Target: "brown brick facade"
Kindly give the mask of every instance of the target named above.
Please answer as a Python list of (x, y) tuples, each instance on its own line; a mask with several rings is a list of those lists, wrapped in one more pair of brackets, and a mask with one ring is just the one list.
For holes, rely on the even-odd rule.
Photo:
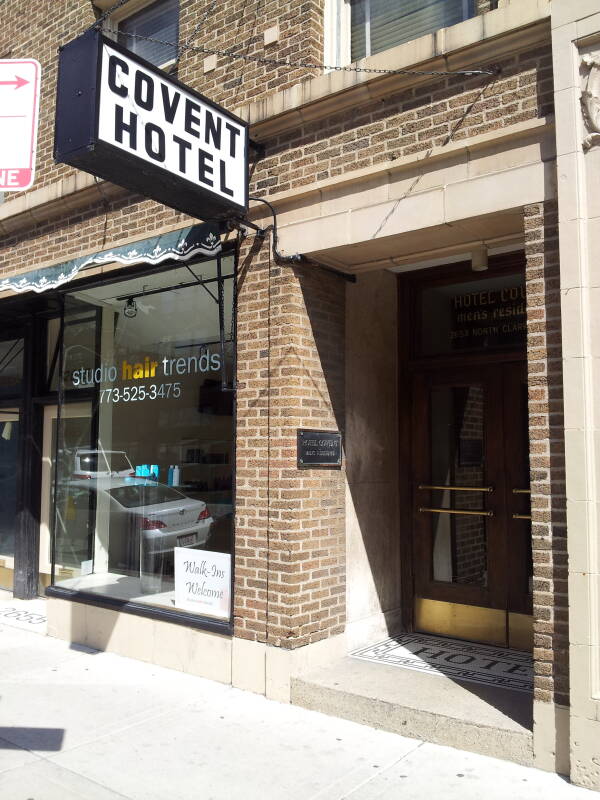
[[(323, 0), (307, 0), (301, 3), (254, 0), (231, 0), (217, 3), (205, 26), (190, 43), (195, 47), (234, 52), (246, 56), (240, 59), (218, 56), (216, 70), (204, 73), (204, 54), (188, 49), (183, 54), (177, 68), (178, 78), (230, 110), (313, 77), (320, 71), (266, 65), (252, 60), (253, 56), (323, 63)], [(56, 92), (58, 48), (84, 32), (95, 20), (91, 2), (87, 0), (35, 0), (32, 13), (23, 14), (23, 0), (3, 0), (0, 11), (0, 58), (36, 57), (42, 66), (41, 100), (35, 189), (40, 188), (75, 172), (72, 168), (53, 163), (54, 100)], [(179, 42), (184, 45), (188, 40), (211, 2), (200, 3), (194, 1), (181, 3)], [(279, 26), (280, 38), (277, 44), (265, 49), (263, 31), (275, 25)]]
[[(544, 116), (552, 110), (551, 54), (546, 48), (504, 60), (499, 78), (479, 77), (473, 78), (451, 77), (406, 91), (308, 124), (266, 143), (266, 158), (257, 162), (252, 174), (250, 194), (267, 196), (403, 156), (426, 152), (431, 148), (479, 134), (502, 129), (508, 125)], [(185, 216), (154, 202), (135, 197), (105, 203), (99, 188), (90, 204), (71, 216), (56, 222), (43, 222), (28, 234), (0, 238), (0, 274), (23, 269), (33, 264), (72, 258), (94, 248), (98, 241), (116, 244), (139, 233), (141, 238), (161, 226), (190, 224)], [(51, 115), (46, 112), (39, 139), (45, 143), (39, 156), (37, 188), (66, 175), (70, 168), (51, 165)], [(43, 106), (53, 108), (54, 86)], [(53, 83), (51, 73), (45, 77), (46, 86)], [(26, 240), (24, 247), (17, 246), (22, 239)]]
[(258, 163), (253, 176), (253, 187), (258, 195), (272, 194), (388, 161), (426, 152), (431, 148), (504, 128), (509, 125), (545, 116), (553, 108), (553, 90), (550, 47), (543, 47), (538, 50), (506, 58), (498, 64), (501, 71), (497, 77), (481, 76), (472, 77), (452, 76), (417, 86), (381, 99), (366, 102), (353, 109), (329, 115), (324, 119), (308, 123), (266, 142), (266, 158)]
[(345, 281), (314, 268), (300, 269), (277, 265), (269, 258), (267, 242), (258, 253), (247, 246), (241, 260), (238, 323), (238, 395), (236, 573), (235, 635), (289, 648), (297, 647), (343, 631), (345, 620), (345, 593), (344, 474), (339, 470), (298, 469), (296, 462), (296, 429), (304, 427), (333, 430), (344, 430), (344, 359)]
[[(239, 305), (236, 596), (235, 621), (236, 635), (292, 647), (341, 631), (345, 623), (344, 512), (343, 473), (295, 469), (295, 431), (302, 426), (343, 430), (344, 291), (344, 281), (316, 269), (294, 269), (269, 262), (267, 243), (260, 247), (245, 245), (242, 250)], [(398, 158), (422, 154), (435, 147), (546, 115), (552, 108), (551, 54), (546, 47), (503, 58), (497, 78), (451, 76), (426, 82), (306, 124), (266, 142), (266, 158), (258, 161), (252, 175), (251, 193), (267, 196)], [(72, 258), (86, 252), (151, 234), (158, 229), (190, 224), (191, 218), (146, 199), (125, 195), (106, 201), (100, 189), (87, 191), (87, 202), (75, 212), (0, 239), (0, 275)], [(216, 49), (230, 48), (246, 55), (321, 61), (323, 48), (322, 2), (295, 3), (221, 2), (193, 44)], [(68, 41), (94, 22), (90, 4), (42, 0), (24, 26), (21, 2), (6, 0), (2, 5), (1, 54), (12, 57), (35, 53), (44, 69), (36, 188), (44, 187), (73, 171), (52, 161), (52, 136), (56, 71), (56, 44)], [(204, 73), (204, 55), (186, 50), (178, 66), (178, 78), (231, 109), (312, 77), (315, 71), (277, 68), (246, 60), (217, 59), (217, 69)], [(205, 9), (196, 3), (182, 3), (180, 42), (185, 42)], [(264, 51), (263, 31), (278, 23), (281, 37), (277, 45)], [(489, 2), (478, 3), (479, 14), (489, 9)], [(540, 675), (540, 690), (547, 688)], [(540, 544), (538, 563), (544, 558)]]
[[(240, 263), (238, 350), (236, 585), (234, 617), (236, 636), (293, 648), (343, 631), (345, 620), (344, 474), (340, 471), (296, 470), (295, 434), (299, 426), (344, 430), (344, 394), (345, 284), (341, 279), (315, 268), (293, 268), (272, 262), (268, 242), (243, 245)], [(252, 172), (251, 193), (269, 197), (385, 162), (427, 153), (432, 148), (540, 118), (552, 112), (552, 66), (549, 46), (503, 57), (498, 77), (449, 76), (415, 84), (287, 131), (266, 141), (266, 155)], [(558, 267), (555, 209), (537, 205), (525, 208), (527, 270), (532, 506), (533, 511), (536, 698), (567, 703), (567, 638), (566, 551)], [(106, 201), (100, 188), (88, 191), (82, 206), (53, 220), (32, 218), (30, 228), (0, 238), (0, 276), (65, 259), (192, 222), (188, 217), (149, 200), (126, 195)], [(36, 56), (43, 66), (42, 97), (36, 190), (75, 172), (52, 161), (57, 45), (71, 40), (94, 21), (90, 3), (70, 0), (38, 0), (33, 14), (23, 16), (23, 0), (5, 0), (0, 5), (0, 57)], [(323, 50), (323, 0), (296, 3), (234, 0), (220, 4), (193, 44), (214, 49), (231, 49), (245, 55), (320, 62)], [(217, 58), (217, 69), (204, 73), (204, 55), (188, 49), (179, 63), (178, 78), (231, 110), (314, 77), (315, 70), (279, 68), (244, 59)], [(207, 5), (182, 2), (180, 42), (186, 41)], [(262, 33), (278, 23), (280, 42), (265, 50)], [(490, 0), (477, 0), (478, 14), (490, 9)], [(480, 543), (476, 533), (473, 545), (477, 552)]]
[(526, 206), (524, 212), (528, 325), (529, 422), (532, 524), (533, 572), (535, 696), (539, 700), (569, 705), (568, 670), (568, 621), (566, 512), (560, 299), (559, 282), (558, 223), (556, 202)]

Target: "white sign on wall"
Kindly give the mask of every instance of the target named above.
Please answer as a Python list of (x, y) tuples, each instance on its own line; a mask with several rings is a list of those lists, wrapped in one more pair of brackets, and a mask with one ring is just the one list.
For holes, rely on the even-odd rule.
[(226, 620), (230, 619), (231, 589), (231, 555), (223, 553), (175, 547), (174, 552), (175, 586), (175, 603), (177, 608)]
[(36, 59), (9, 59), (0, 61), (0, 191), (20, 191), (30, 188), (34, 182), (41, 66)]

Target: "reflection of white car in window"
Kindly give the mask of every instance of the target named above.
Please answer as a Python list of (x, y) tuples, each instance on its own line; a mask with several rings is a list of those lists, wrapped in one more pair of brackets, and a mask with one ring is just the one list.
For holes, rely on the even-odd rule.
[(90, 479), (75, 479), (67, 481), (62, 487), (67, 516), (70, 508), (81, 512), (77, 527), (87, 526), (89, 536), (94, 532), (96, 514), (90, 513), (97, 509), (101, 519), (107, 511), (109, 516), (108, 544), (109, 554), (109, 569), (146, 572), (153, 573), (158, 556), (172, 552), (174, 547), (202, 547), (207, 541), (213, 520), (204, 501), (188, 497), (176, 489), (145, 478), (100, 478)]
[(135, 471), (125, 451), (121, 451), (90, 449), (76, 449), (74, 456), (74, 467), (73, 478), (116, 477), (134, 476)]

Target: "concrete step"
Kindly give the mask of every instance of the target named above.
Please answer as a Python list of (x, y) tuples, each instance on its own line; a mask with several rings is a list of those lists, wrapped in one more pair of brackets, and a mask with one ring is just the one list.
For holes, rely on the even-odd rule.
[(291, 701), (296, 705), (424, 741), (446, 745), (526, 765), (532, 765), (532, 694), (460, 681), (441, 675), (426, 674), (412, 670), (345, 657), (323, 668), (292, 679)]

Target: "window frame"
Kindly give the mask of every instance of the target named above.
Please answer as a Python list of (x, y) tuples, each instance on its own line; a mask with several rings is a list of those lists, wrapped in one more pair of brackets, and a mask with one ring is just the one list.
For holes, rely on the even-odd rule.
[[(113, 12), (103, 23), (103, 33), (110, 39), (118, 43), (119, 30), (121, 23), (148, 7), (154, 4), (158, 0), (130, 0), (121, 7)], [(178, 55), (163, 63), (155, 65), (158, 69), (171, 72), (178, 62)], [(102, 13), (114, 5), (114, 0), (95, 0), (94, 4)], [(179, 52), (179, 37), (178, 35), (177, 48), (177, 52)], [(179, 12), (182, 10), (179, 5)]]
[[(231, 603), (229, 620), (223, 620), (180, 609), (155, 606), (143, 602), (123, 599), (60, 586), (56, 584), (54, 542), (52, 546), (51, 584), (44, 589), (46, 596), (106, 609), (141, 617), (231, 637), (234, 632), (235, 578), (236, 556), (235, 523), (237, 492), (236, 483), (237, 413), (237, 387), (235, 383), (225, 391), (233, 393), (233, 410), (232, 415), (234, 435), (232, 456), (233, 472), (232, 488), (234, 524), (231, 545)], [(168, 271), (169, 261), (156, 265), (140, 264), (119, 270), (109, 276), (96, 274), (82, 277), (59, 288), (54, 294), (61, 299), (61, 304), (68, 294), (102, 286), (107, 283), (117, 284), (131, 279)], [(221, 258), (233, 257), (233, 271), (222, 275), (222, 280), (233, 278), (233, 374), (236, 375), (237, 343), (237, 279), (239, 267), (236, 243), (224, 243), (220, 254), (200, 257), (189, 262), (192, 267)], [(72, 392), (59, 389), (51, 396), (63, 408), (77, 401), (90, 399), (85, 391), (77, 399)], [(178, 261), (169, 266), (178, 266)]]
[[(369, 28), (370, 20), (368, 16), (365, 23), (367, 29), (365, 38), (366, 44), (366, 53), (362, 58), (351, 62), (351, 0), (325, 0), (324, 19), (324, 62), (333, 69), (358, 63), (367, 58), (371, 58)], [(462, 0), (463, 12), (463, 22), (477, 15), (477, 5), (476, 0)], [(392, 48), (391, 47), (374, 55), (378, 56)], [(365, 0), (368, 9), (372, 0)], [(407, 43), (403, 42), (395, 46)]]

